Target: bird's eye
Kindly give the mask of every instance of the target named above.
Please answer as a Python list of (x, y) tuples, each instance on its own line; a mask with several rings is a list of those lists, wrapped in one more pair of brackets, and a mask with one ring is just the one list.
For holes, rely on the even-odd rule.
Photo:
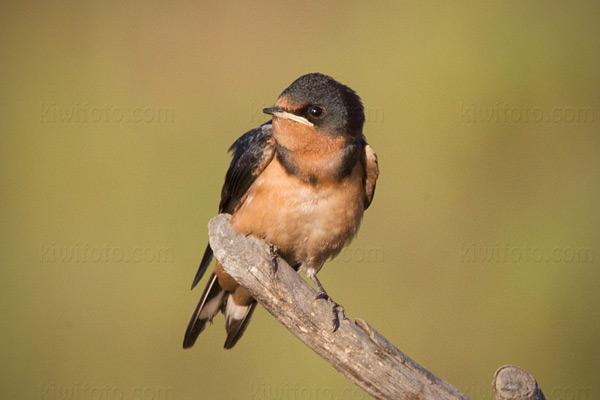
[(323, 115), (323, 110), (321, 107), (317, 106), (311, 106), (308, 110), (308, 115), (315, 118), (318, 118)]

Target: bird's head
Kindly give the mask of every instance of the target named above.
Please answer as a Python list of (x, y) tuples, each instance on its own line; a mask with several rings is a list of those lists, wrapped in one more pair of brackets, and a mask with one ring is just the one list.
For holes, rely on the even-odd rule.
[(293, 124), (301, 124), (313, 130), (321, 132), (332, 138), (344, 137), (346, 139), (353, 139), (361, 135), (365, 120), (364, 109), (359, 96), (350, 88), (338, 82), (329, 76), (318, 73), (305, 74), (297, 79), (281, 93), (273, 107), (265, 108), (263, 112), (272, 115), (275, 123), (279, 120), (289, 122)]

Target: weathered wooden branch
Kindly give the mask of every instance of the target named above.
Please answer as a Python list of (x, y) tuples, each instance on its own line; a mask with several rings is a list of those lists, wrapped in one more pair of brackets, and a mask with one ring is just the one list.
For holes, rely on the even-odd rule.
[[(350, 380), (375, 398), (411, 400), (419, 399), (436, 400), (470, 399), (450, 384), (435, 376), (403, 353), (362, 319), (342, 320), (337, 331), (332, 331), (332, 306), (326, 301), (316, 298), (316, 291), (306, 282), (281, 258), (277, 258), (277, 269), (275, 273), (268, 245), (254, 237), (237, 234), (229, 225), (230, 215), (222, 214), (209, 221), (210, 243), (216, 257), (231, 276), (251, 293), (256, 300), (293, 334)], [(498, 397), (498, 393), (504, 393), (512, 387), (503, 381), (505, 373), (499, 370), (495, 375), (494, 386), (498, 400), (504, 400), (512, 397)], [(525, 399), (543, 399), (532, 397), (521, 397)]]
[(503, 366), (496, 371), (492, 385), (495, 396), (497, 400), (546, 400), (535, 379), (526, 371), (521, 368), (513, 366)]

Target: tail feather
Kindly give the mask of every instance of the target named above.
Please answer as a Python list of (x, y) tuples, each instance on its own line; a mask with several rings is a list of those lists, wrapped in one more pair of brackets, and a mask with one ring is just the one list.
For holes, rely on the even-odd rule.
[[(217, 262), (215, 269), (211, 275), (198, 304), (191, 317), (186, 330), (183, 343), (183, 348), (189, 348), (194, 345), (198, 337), (204, 330), (207, 322), (211, 322), (215, 315), (221, 310), (225, 316), (225, 325), (227, 333), (227, 337), (224, 348), (228, 349), (232, 348), (242, 336), (246, 329), (256, 306), (256, 301), (225, 272), (221, 265)], [(213, 257), (213, 252), (209, 244), (206, 249), (192, 285), (193, 290), (205, 272)]]
[(221, 308), (227, 296), (225, 291), (219, 285), (216, 275), (213, 273), (210, 278), (208, 283), (196, 308), (193, 313), (187, 327), (184, 338), (183, 348), (189, 348), (193, 346), (199, 335), (205, 328), (207, 321), (211, 321)]
[(250, 304), (244, 305), (236, 305), (232, 296), (228, 296), (227, 303), (224, 311), (226, 320), (226, 324), (227, 338), (224, 345), (224, 349), (231, 349), (243, 335), (251, 319), (257, 303), (253, 300)]

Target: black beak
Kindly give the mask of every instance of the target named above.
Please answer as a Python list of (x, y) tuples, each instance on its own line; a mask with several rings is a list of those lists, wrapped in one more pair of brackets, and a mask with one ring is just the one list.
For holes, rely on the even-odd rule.
[(263, 113), (269, 114), (271, 115), (276, 112), (281, 112), (285, 111), (282, 107), (274, 106), (269, 108), (265, 108), (261, 111), (263, 111)]

